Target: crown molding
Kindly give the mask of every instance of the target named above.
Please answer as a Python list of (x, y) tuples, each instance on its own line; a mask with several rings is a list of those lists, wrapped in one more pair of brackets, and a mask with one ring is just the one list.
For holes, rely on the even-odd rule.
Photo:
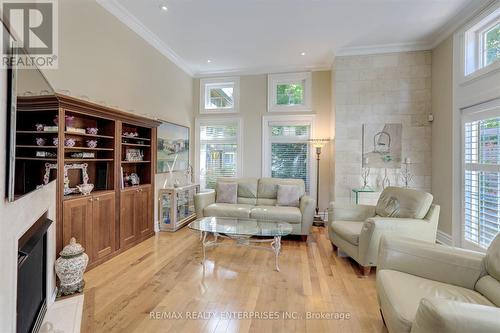
[(336, 52), (335, 56), (342, 56), (365, 55), (374, 54), (391, 53), (402, 52), (427, 50), (431, 49), (429, 42), (410, 42), (408, 43), (380, 44), (376, 45), (359, 46), (349, 47), (342, 48)]
[(499, 0), (474, 0), (469, 3), (464, 7), (450, 20), (436, 32), (431, 36), (430, 40), (432, 41), (430, 44), (431, 49), (433, 49), (437, 46), (443, 41), (450, 36), (457, 30), (467, 22), (477, 15), (482, 11), (491, 6)]
[(215, 77), (231, 75), (254, 75), (274, 73), (300, 72), (303, 71), (318, 71), (331, 70), (332, 66), (332, 63), (325, 63), (323, 64), (307, 66), (270, 66), (266, 67), (246, 68), (239, 68), (219, 70), (201, 71), (195, 73), (195, 78)]
[(116, 0), (95, 0), (98, 4), (118, 19), (166, 57), (187, 74), (192, 77), (194, 76), (194, 72), (190, 66), (173, 50), (139, 20)]

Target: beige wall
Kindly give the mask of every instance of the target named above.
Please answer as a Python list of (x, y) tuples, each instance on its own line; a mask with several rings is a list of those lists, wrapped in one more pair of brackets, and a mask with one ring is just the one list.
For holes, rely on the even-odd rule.
[[(410, 157), (412, 161), (411, 170), (414, 175), (411, 187), (429, 191), (431, 186), (431, 124), (426, 120), (431, 108), (431, 55), (428, 51), (340, 57), (335, 59), (335, 93), (336, 97), (335, 116), (336, 127), (335, 132), (335, 202), (346, 203), (350, 201), (351, 188), (361, 187), (362, 127), (363, 123), (403, 123), (402, 141), (402, 158)], [(380, 190), (383, 177), (383, 169), (371, 169), (370, 186)], [(402, 186), (399, 176), (400, 169), (389, 169), (388, 173), (391, 185)]]
[[(122, 110), (173, 122), (190, 127), (194, 124), (193, 101), (193, 79), (94, 1), (80, 0), (59, 1), (59, 69), (43, 71), (47, 78), (56, 90), (69, 90), (73, 96), (86, 96), (95, 101), (103, 101), (109, 106), (116, 106)], [(167, 174), (158, 174), (155, 179), (156, 189), (161, 188), (165, 182)], [(155, 199), (155, 221), (158, 219)]]
[(453, 65), (453, 37), (451, 36), (437, 46), (432, 52), (432, 111), (434, 118), (432, 125), (433, 134), (432, 143), (432, 191), (435, 202), (441, 206), (439, 225), (439, 229), (447, 234), (451, 235), (452, 231), (452, 143), (452, 131), (453, 127), (452, 108), (453, 101), (452, 96), (453, 83), (452, 79)]
[[(262, 165), (262, 117), (265, 115), (276, 115), (277, 113), (267, 113), (267, 75), (248, 75), (240, 77), (240, 112), (236, 115), (217, 115), (217, 117), (241, 117), (243, 120), (244, 131), (243, 138), (244, 143), (243, 150), (243, 176), (248, 177), (261, 177)], [(331, 71), (319, 71), (312, 73), (312, 84), (313, 94), (312, 98), (313, 112), (316, 116), (315, 125), (315, 135), (318, 137), (330, 137), (331, 95)], [(320, 209), (322, 210), (327, 208), (330, 197), (330, 185), (331, 181), (330, 172), (330, 148), (325, 148), (321, 156), (320, 173)], [(211, 117), (206, 115), (199, 115), (199, 78), (194, 83), (195, 94), (194, 98), (196, 111), (199, 117)], [(279, 113), (277, 115), (298, 114), (312, 114), (310, 113), (298, 113)]]

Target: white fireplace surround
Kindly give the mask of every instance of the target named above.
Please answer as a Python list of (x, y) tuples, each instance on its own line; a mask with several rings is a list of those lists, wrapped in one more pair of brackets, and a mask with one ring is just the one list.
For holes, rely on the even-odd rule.
[[(0, 204), (0, 268), (2, 272), (0, 276), (0, 332), (16, 332), (16, 316), (17, 268), (18, 239), (46, 212), (48, 218), (54, 221), (47, 232), (47, 295), (48, 309), (53, 302), (55, 294), (55, 274), (54, 270), (56, 237), (55, 233), (56, 223), (56, 183), (53, 181), (43, 188), (37, 190), (11, 203), (7, 202), (5, 198), (6, 188), (6, 152), (7, 146), (5, 133), (7, 129), (6, 111), (6, 89), (0, 89), (0, 96)], [(7, 74), (5, 70), (0, 70), (0, 87), (6, 87), (7, 79)]]

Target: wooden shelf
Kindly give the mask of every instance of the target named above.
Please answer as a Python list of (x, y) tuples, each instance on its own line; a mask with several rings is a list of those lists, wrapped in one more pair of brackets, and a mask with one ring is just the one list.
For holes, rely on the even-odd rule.
[(80, 198), (85, 197), (91, 198), (92, 196), (105, 194), (108, 193), (112, 193), (116, 191), (114, 190), (93, 190), (89, 195), (85, 196), (82, 194), (81, 193), (77, 194), (70, 194), (63, 196), (63, 200), (68, 200)]
[(99, 138), (110, 139), (114, 139), (114, 137), (113, 136), (101, 135), (97, 135), (84, 133), (70, 132), (64, 131), (65, 135), (72, 136), (81, 136), (90, 137)]
[(64, 147), (65, 150), (72, 151), (84, 150), (93, 151), (112, 151), (115, 149), (111, 148), (101, 148), (95, 147), (97, 148), (83, 147)]
[(152, 139), (140, 137), (135, 137), (123, 136), (122, 134), (122, 138), (129, 139), (140, 140), (149, 141)]
[(16, 148), (28, 148), (45, 149), (56, 149), (59, 147), (55, 146), (47, 146), (29, 145), (16, 145)]
[(142, 144), (126, 143), (122, 142), (123, 147), (124, 146), (128, 146), (143, 147), (151, 147), (150, 145), (146, 144)]
[(19, 134), (58, 134), (58, 131), (37, 131), (23, 130), (19, 130), (15, 132)]
[(115, 160), (113, 159), (104, 159), (86, 158), (65, 158), (64, 160), (65, 164), (67, 162), (110, 162)]
[(57, 163), (57, 158), (53, 158), (37, 157), (16, 157), (16, 160), (26, 160), (43, 161), (56, 161)]
[(147, 160), (149, 161), (122, 161), (122, 163), (127, 164), (142, 163), (149, 163), (152, 161)]

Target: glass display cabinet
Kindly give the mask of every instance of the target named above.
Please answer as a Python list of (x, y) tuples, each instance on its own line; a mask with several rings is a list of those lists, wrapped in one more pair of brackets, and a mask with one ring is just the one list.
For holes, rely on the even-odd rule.
[(196, 218), (194, 203), (194, 195), (199, 192), (200, 188), (199, 184), (191, 184), (179, 187), (160, 189), (158, 195), (159, 205), (158, 212), (160, 228), (161, 231), (175, 231), (177, 230)]

